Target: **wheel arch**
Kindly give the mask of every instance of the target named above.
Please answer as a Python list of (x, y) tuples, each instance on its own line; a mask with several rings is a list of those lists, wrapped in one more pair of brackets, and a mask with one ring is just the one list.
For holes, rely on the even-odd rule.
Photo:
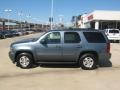
[(92, 54), (96, 56), (97, 60), (98, 63), (99, 57), (99, 56), (97, 52), (95, 51), (84, 51), (80, 53), (78, 61), (79, 61), (80, 58), (85, 54)]
[(32, 55), (33, 60), (34, 62), (34, 56), (32, 52), (33, 51), (25, 50), (19, 50), (21, 51), (17, 51), (15, 55), (15, 63), (16, 61), (17, 56), (21, 53), (28, 53)]

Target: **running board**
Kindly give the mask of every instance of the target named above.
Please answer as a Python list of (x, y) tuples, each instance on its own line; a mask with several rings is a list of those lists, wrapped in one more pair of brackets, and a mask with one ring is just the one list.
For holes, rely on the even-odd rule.
[(35, 63), (42, 64), (77, 64), (77, 62), (37, 62)]

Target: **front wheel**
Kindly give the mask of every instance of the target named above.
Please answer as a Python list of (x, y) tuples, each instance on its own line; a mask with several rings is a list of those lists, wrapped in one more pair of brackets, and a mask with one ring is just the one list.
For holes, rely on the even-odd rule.
[(88, 70), (92, 70), (97, 68), (97, 57), (93, 54), (85, 54), (81, 56), (79, 62), (82, 69)]
[(18, 66), (24, 69), (31, 68), (33, 64), (33, 59), (31, 54), (27, 53), (21, 53), (17, 56), (16, 61), (17, 59), (17, 66)]

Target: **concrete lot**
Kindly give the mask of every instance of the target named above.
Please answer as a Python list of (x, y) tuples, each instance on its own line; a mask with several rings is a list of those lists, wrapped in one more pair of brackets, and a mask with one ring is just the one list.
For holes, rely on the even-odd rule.
[(112, 56), (110, 60), (112, 63), (112, 67), (101, 67), (95, 70), (90, 71), (86, 71), (79, 68), (75, 68), (71, 66), (63, 67), (65, 68), (59, 67), (38, 67), (30, 69), (24, 70), (26, 69), (20, 69), (20, 68), (15, 66), (10, 60), (8, 56), (9, 47), (10, 43), (24, 38), (28, 38), (38, 36), (41, 34), (33, 34), (35, 35), (31, 35), (13, 38), (9, 38), (4, 40), (0, 40), (0, 90), (120, 90), (120, 57), (119, 59), (120, 53), (120, 44), (111, 44), (111, 48)]

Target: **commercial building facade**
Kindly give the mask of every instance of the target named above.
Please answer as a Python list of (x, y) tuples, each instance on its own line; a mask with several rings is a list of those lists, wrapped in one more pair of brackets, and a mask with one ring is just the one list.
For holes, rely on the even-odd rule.
[(108, 11), (100, 10), (96, 10), (91, 13), (87, 14), (83, 14), (81, 17), (81, 18), (78, 22), (79, 27), (82, 28), (89, 28), (100, 29), (104, 29), (113, 28), (120, 29), (120, 11)]

